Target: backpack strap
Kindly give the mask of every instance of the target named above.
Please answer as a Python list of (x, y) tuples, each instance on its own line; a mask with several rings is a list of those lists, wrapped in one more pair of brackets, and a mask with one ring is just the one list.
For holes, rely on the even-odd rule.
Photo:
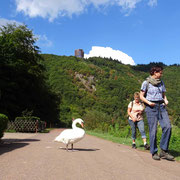
[(149, 87), (149, 81), (147, 79), (146, 90), (144, 96), (146, 99), (148, 89)]
[[(149, 83), (150, 83), (147, 79), (146, 89), (144, 97), (148, 96), (147, 95), (147, 92), (149, 87)], [(163, 85), (162, 80), (160, 84)], [(158, 87), (158, 89), (159, 89), (159, 88)]]
[[(129, 102), (131, 103), (131, 110), (132, 112), (133, 102), (133, 101)], [(129, 114), (127, 114), (127, 117), (129, 117)]]
[(131, 111), (133, 107), (133, 101), (131, 101)]

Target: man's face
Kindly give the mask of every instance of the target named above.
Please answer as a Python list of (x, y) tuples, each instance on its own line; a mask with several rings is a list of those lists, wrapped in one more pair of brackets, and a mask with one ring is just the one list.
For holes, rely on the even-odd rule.
[(162, 77), (163, 73), (163, 71), (158, 71), (160, 72), (155, 72), (154, 74), (157, 79), (160, 79)]

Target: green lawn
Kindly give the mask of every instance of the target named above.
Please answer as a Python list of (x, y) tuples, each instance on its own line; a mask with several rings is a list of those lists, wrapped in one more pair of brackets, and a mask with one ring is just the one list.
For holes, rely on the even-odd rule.
[[(130, 146), (131, 146), (132, 142), (130, 135), (127, 138), (114, 136), (112, 134), (100, 132), (101, 131), (91, 131), (87, 130), (86, 133), (90, 135), (91, 135), (104, 139), (111, 141), (116, 143), (123, 144)], [(179, 135), (180, 129), (178, 128), (173, 127), (174, 133), (172, 133), (169, 149), (169, 152), (174, 156), (176, 161), (180, 161), (180, 154), (179, 141), (180, 137), (178, 138), (177, 136)], [(144, 150), (143, 143), (143, 142), (140, 136), (136, 140), (136, 145), (138, 149)], [(158, 134), (157, 134), (159, 138), (158, 139), (158, 143), (159, 145), (161, 135), (160, 128), (158, 130)], [(159, 146), (158, 148), (160, 149)], [(148, 136), (148, 134), (146, 135)], [(147, 138), (148, 141), (148, 137)]]

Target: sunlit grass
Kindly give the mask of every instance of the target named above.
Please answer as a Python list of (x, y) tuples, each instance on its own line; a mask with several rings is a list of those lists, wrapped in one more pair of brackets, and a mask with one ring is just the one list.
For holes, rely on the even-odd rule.
[[(132, 145), (132, 141), (130, 136), (124, 137), (126, 138), (122, 137), (118, 137), (108, 133), (104, 133), (100, 131), (92, 131), (86, 130), (86, 133), (90, 135), (98, 137), (104, 139), (111, 141), (116, 143), (123, 144), (130, 146)], [(175, 143), (174, 145), (173, 142), (170, 141), (170, 148), (169, 152), (174, 156), (176, 161), (180, 161), (180, 148), (178, 151), (178, 148)], [(138, 150), (139, 149), (144, 150), (143, 142), (141, 138), (142, 137), (138, 137), (136, 140), (136, 145)], [(157, 148), (160, 149), (160, 147)], [(177, 145), (179, 145), (178, 143)], [(173, 136), (172, 137), (173, 139)]]

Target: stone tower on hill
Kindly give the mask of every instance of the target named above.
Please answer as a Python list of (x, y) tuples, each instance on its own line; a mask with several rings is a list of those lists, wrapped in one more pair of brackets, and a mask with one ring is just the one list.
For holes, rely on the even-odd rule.
[(84, 53), (83, 49), (76, 49), (75, 52), (75, 57), (84, 58)]

